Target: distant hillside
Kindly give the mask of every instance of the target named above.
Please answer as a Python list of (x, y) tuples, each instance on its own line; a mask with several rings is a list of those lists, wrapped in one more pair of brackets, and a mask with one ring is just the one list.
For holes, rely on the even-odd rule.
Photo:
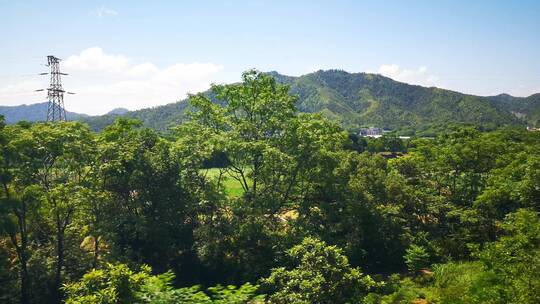
[[(489, 98), (469, 95), (437, 88), (429, 88), (401, 83), (380, 75), (361, 73), (348, 73), (337, 69), (312, 73), (298, 77), (285, 76), (276, 72), (269, 72), (278, 82), (290, 85), (292, 94), (298, 95), (298, 110), (304, 112), (320, 112), (331, 119), (338, 121), (346, 128), (355, 129), (365, 126), (377, 126), (400, 131), (405, 134), (442, 129), (453, 123), (477, 124), (490, 128), (512, 124), (524, 124), (521, 120), (503, 107), (497, 106)], [(185, 100), (163, 106), (130, 112), (123, 116), (141, 119), (145, 125), (160, 130), (165, 130), (172, 125), (180, 123), (185, 117), (185, 110), (188, 106)], [(114, 117), (107, 116), (84, 118), (94, 129), (99, 129), (113, 121)]]
[(129, 112), (129, 110), (125, 108), (116, 108), (112, 110), (107, 113), (106, 115), (121, 115), (125, 114)]
[(353, 129), (358, 127), (372, 125), (400, 131), (404, 133), (412, 133), (427, 130), (431, 128), (439, 128), (455, 123), (476, 124), (491, 128), (503, 125), (520, 123), (517, 119), (507, 111), (495, 107), (485, 98), (437, 88), (430, 88), (402, 83), (380, 75), (361, 73), (349, 73), (338, 70), (330, 70), (312, 73), (298, 77), (284, 77), (274, 72), (271, 73), (276, 79), (291, 86), (291, 92), (299, 96), (298, 107), (300, 111), (309, 112), (322, 112), (327, 116), (339, 121), (345, 126)]
[[(304, 112), (320, 112), (329, 118), (340, 122), (344, 127), (354, 130), (364, 126), (374, 126), (397, 130), (403, 134), (428, 133), (443, 129), (452, 124), (473, 124), (491, 128), (506, 125), (523, 125), (540, 126), (540, 93), (526, 98), (513, 97), (509, 95), (502, 95), (487, 97), (474, 96), (432, 87), (430, 88), (398, 82), (380, 75), (363, 73), (350, 73), (339, 70), (327, 70), (312, 73), (297, 77), (283, 75), (276, 72), (269, 72), (278, 82), (288, 84), (291, 89), (291, 93), (298, 96), (298, 110)], [(69, 115), (71, 119), (78, 119), (87, 123), (95, 130), (99, 130), (111, 123), (119, 116), (140, 119), (145, 126), (161, 131), (164, 131), (186, 119), (187, 100), (161, 106), (128, 112), (124, 109), (114, 110), (107, 115), (78, 117), (74, 114)], [(46, 110), (46, 104), (40, 104), (43, 112), (35, 117), (44, 117)], [(24, 115), (12, 116), (8, 113), (9, 121), (21, 119)]]
[[(0, 106), (0, 115), (3, 115), (5, 117), (6, 123), (12, 124), (22, 120), (33, 122), (34, 121), (42, 121), (46, 120), (47, 114), (47, 110), (48, 104), (46, 102), (28, 105), (10, 106)], [(88, 115), (71, 112), (66, 112), (67, 120), (79, 120), (85, 117), (88, 117)]]
[(113, 114), (115, 115), (108, 114), (100, 116), (93, 116), (80, 119), (82, 121), (90, 125), (92, 129), (97, 131), (112, 123), (117, 118), (120, 116), (130, 118), (135, 118), (141, 120), (145, 126), (161, 131), (166, 131), (172, 126), (181, 123), (185, 118), (185, 109), (188, 105), (187, 100), (182, 101), (165, 105), (156, 107), (127, 112), (127, 113), (121, 115)]
[(495, 106), (502, 110), (511, 112), (517, 117), (521, 119), (526, 122), (529, 126), (534, 127), (540, 127), (540, 93), (525, 97), (515, 97), (505, 94), (489, 97), (488, 98)]

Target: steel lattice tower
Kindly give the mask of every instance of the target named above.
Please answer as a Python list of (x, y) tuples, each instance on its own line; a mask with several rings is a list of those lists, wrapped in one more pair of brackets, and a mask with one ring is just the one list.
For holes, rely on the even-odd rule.
[(64, 106), (64, 101), (63, 99), (65, 90), (63, 90), (61, 82), (61, 75), (66, 75), (68, 74), (61, 73), (59, 65), (60, 59), (51, 55), (47, 57), (48, 65), (50, 68), (50, 85), (47, 89), (48, 94), (48, 102), (47, 121), (66, 121), (66, 112)]

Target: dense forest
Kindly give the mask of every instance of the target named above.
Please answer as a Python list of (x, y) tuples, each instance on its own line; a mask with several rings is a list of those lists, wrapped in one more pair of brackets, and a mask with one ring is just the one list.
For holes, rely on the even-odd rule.
[(188, 119), (165, 135), (143, 126), (141, 121), (120, 117), (97, 133), (82, 122), (0, 124), (0, 302), (7, 303), (385, 303), (540, 303), (540, 132), (530, 132), (521, 126), (492, 127), (490, 131), (481, 126), (450, 127), (431, 137), (403, 140), (393, 135), (370, 141), (347, 133), (340, 124), (319, 113), (297, 113), (298, 100), (286, 84), (265, 73), (247, 71), (239, 83), (212, 86), (212, 100), (206, 94), (190, 95)]

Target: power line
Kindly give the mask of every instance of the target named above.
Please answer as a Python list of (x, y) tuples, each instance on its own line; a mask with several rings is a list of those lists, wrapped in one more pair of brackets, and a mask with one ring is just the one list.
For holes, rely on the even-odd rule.
[[(71, 94), (75, 94), (71, 92), (66, 92), (63, 88), (61, 82), (61, 75), (69, 75), (60, 71), (60, 67), (59, 65), (60, 59), (54, 56), (50, 55), (47, 58), (47, 66), (50, 67), (50, 71), (47, 73), (41, 73), (38, 75), (45, 75), (50, 74), (50, 85), (47, 89), (48, 105), (47, 118), (46, 120), (51, 122), (58, 121), (66, 121), (66, 113), (64, 105), (64, 93)], [(46, 90), (44, 89), (38, 89), (37, 92)]]

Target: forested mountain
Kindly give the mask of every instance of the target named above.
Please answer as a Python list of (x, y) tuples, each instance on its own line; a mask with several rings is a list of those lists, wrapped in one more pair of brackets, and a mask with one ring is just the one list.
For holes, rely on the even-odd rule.
[(396, 129), (408, 133), (425, 130), (435, 126), (445, 126), (455, 123), (461, 123), (481, 125), (490, 128), (502, 125), (517, 123), (516, 119), (506, 111), (494, 107), (484, 98), (436, 88), (429, 88), (401, 83), (380, 75), (361, 73), (349, 73), (338, 70), (331, 70), (312, 73), (297, 78), (275, 76), (280, 81), (291, 85), (291, 93), (299, 96), (298, 107), (300, 111), (309, 112), (321, 112), (330, 118), (340, 121), (345, 126), (351, 128), (369, 125), (373, 125), (390, 129)]
[(515, 97), (505, 94), (489, 97), (488, 98), (495, 106), (502, 110), (511, 112), (517, 117), (523, 119), (529, 126), (536, 127), (540, 127), (540, 93), (524, 98), (520, 97)]
[(125, 114), (129, 112), (129, 110), (125, 108), (116, 108), (112, 110), (107, 113), (109, 115), (121, 115)]
[(119, 115), (127, 118), (133, 118), (141, 120), (144, 126), (160, 131), (165, 131), (169, 129), (169, 127), (184, 121), (186, 116), (186, 111), (185, 110), (188, 105), (187, 100), (182, 101), (161, 106), (133, 111), (129, 111), (123, 114), (109, 114), (98, 116), (86, 117), (80, 120), (86, 123), (88, 123), (91, 128), (96, 131), (101, 130), (112, 123)]
[(277, 81), (291, 85), (291, 93), (299, 96), (298, 106), (300, 111), (311, 112), (321, 112), (329, 117), (341, 121), (346, 126), (373, 125), (402, 130), (422, 130), (430, 126), (445, 126), (452, 123), (461, 123), (481, 125), (488, 127), (510, 124), (526, 123), (532, 126), (540, 126), (540, 93), (525, 97), (516, 97), (505, 94), (487, 97), (471, 95), (433, 87), (425, 87), (398, 82), (378, 74), (358, 73), (348, 73), (337, 69), (312, 73), (298, 77), (283, 76), (276, 72), (270, 73)]
[[(430, 88), (402, 83), (380, 75), (363, 73), (350, 73), (340, 70), (316, 71), (299, 77), (286, 76), (275, 72), (268, 73), (279, 82), (290, 86), (292, 94), (298, 96), (297, 107), (300, 112), (320, 112), (327, 117), (340, 122), (345, 128), (354, 129), (364, 126), (377, 126), (400, 131), (403, 134), (443, 129), (450, 124), (473, 124), (491, 128), (503, 125), (516, 124), (524, 124), (524, 121), (511, 113), (514, 106), (525, 113), (533, 113), (534, 107), (538, 108), (538, 97), (534, 100), (534, 95), (523, 100), (530, 100), (524, 110), (513, 103), (522, 99), (509, 96), (506, 104), (494, 101), (498, 98), (474, 96), (437, 88)], [(130, 112), (125, 116), (142, 120), (145, 125), (158, 130), (163, 130), (185, 119), (186, 100), (153, 108)], [(93, 129), (98, 130), (113, 121), (112, 117), (103, 116), (84, 119)], [(533, 125), (539, 122), (532, 116), (527, 115)]]
[[(30, 121), (32, 122), (37, 121), (44, 121), (47, 115), (48, 102), (42, 102), (44, 103), (39, 103), (27, 105), (26, 104), (17, 106), (0, 106), (0, 115), (4, 115), (6, 123), (10, 124), (15, 123), (21, 120)], [(71, 112), (67, 111), (66, 115), (69, 120), (78, 120), (88, 116), (88, 115)]]
[[(364, 73), (350, 73), (339, 70), (323, 70), (297, 77), (287, 76), (274, 72), (267, 73), (279, 82), (290, 86), (292, 94), (298, 96), (297, 107), (300, 112), (319, 112), (328, 118), (340, 122), (345, 128), (354, 130), (364, 126), (374, 126), (397, 130), (402, 134), (431, 133), (447, 128), (450, 124), (472, 124), (491, 129), (504, 125), (523, 125), (538, 126), (540, 122), (540, 93), (526, 98), (514, 97), (505, 94), (489, 97), (469, 95), (433, 87), (425, 87), (398, 82), (380, 75)], [(89, 124), (93, 130), (100, 130), (114, 121), (118, 115), (141, 120), (145, 126), (161, 131), (167, 131), (169, 127), (185, 120), (187, 99), (178, 102), (156, 107), (134, 111), (112, 111), (106, 115), (89, 117), (71, 113), (67, 115), (74, 120), (81, 120)], [(8, 123), (23, 119), (34, 121), (46, 114), (46, 104), (38, 104), (40, 111), (31, 111), (23, 106), (14, 114), (0, 108), (0, 113), (5, 115)]]

